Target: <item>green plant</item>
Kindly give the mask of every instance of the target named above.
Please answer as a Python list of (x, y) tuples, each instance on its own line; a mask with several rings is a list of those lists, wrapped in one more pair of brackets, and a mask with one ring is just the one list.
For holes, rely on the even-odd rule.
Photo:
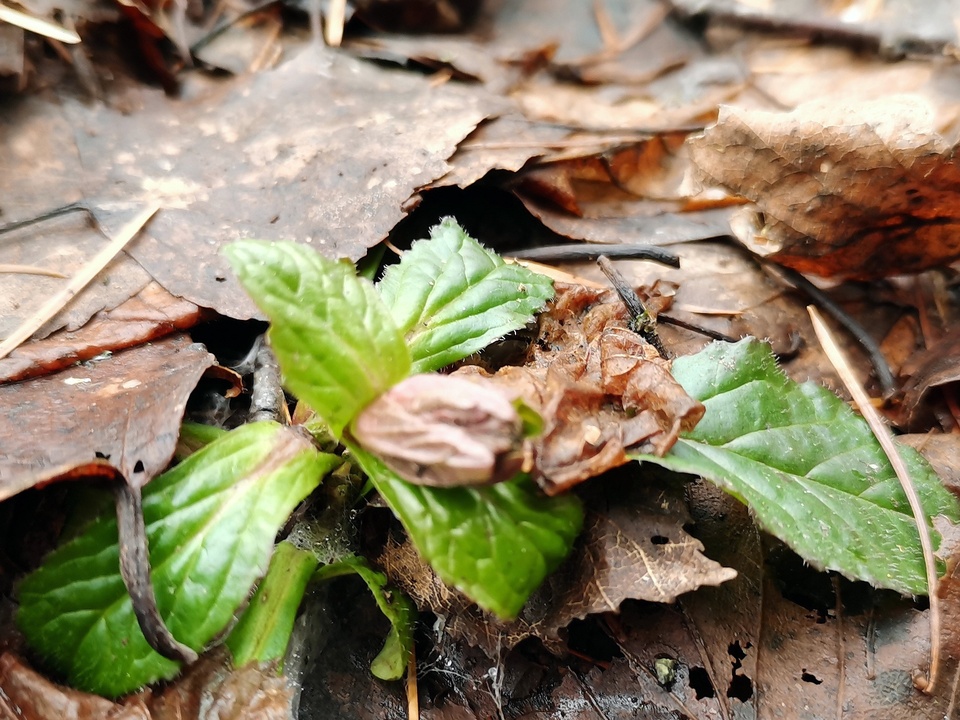
[[(377, 288), (347, 263), (331, 261), (297, 244), (241, 241), (227, 251), (240, 279), (271, 321), (270, 338), (289, 388), (318, 414), (307, 426), (318, 435), (340, 441), (402, 523), (415, 546), (442, 579), (503, 618), (515, 617), (535, 587), (569, 554), (582, 523), (582, 508), (573, 494), (547, 498), (522, 471), (504, 482), (473, 487), (433, 487), (410, 483), (396, 472), (398, 465), (365, 449), (351, 431), (362, 411), (415, 373), (431, 372), (473, 354), (497, 338), (524, 326), (554, 293), (549, 280), (518, 266), (506, 264), (447, 219), (387, 271)], [(813, 564), (909, 594), (926, 592), (917, 533), (893, 472), (862, 419), (825, 389), (787, 381), (764, 345), (751, 340), (732, 345), (713, 344), (697, 355), (675, 361), (674, 377), (708, 408), (703, 420), (663, 458), (636, 454), (635, 459), (708, 478), (752, 508), (759, 522)], [(237, 662), (276, 660), (282, 656), (307, 583), (356, 572), (367, 583), (393, 628), (372, 670), (385, 680), (401, 676), (412, 645), (413, 604), (386, 586), (386, 578), (347, 550), (329, 558), (289, 542), (280, 543), (267, 570), (276, 532), (293, 509), (342, 459), (316, 450), (294, 431), (267, 422), (224, 433), (185, 428), (183, 452), (202, 448), (147, 486), (143, 500), (159, 612), (178, 639), (199, 651), (224, 630), (258, 578), (268, 573), (226, 642)], [(58, 550), (21, 584), (19, 622), (32, 646), (77, 687), (115, 696), (177, 672), (177, 665), (151, 651), (140, 632), (118, 571), (115, 520), (104, 516)], [(960, 509), (919, 454), (903, 451), (929, 515), (960, 519)], [(518, 433), (537, 432), (537, 420), (522, 406)], [(457, 476), (474, 478), (478, 468), (472, 467)]]
[[(347, 263), (330, 261), (297, 244), (238, 242), (228, 250), (239, 276), (271, 319), (270, 335), (290, 388), (307, 401), (323, 421), (322, 430), (341, 438), (407, 527), (415, 541), (443, 578), (503, 615), (515, 615), (528, 595), (568, 552), (580, 528), (581, 510), (575, 497), (544, 499), (523, 476), (497, 486), (472, 489), (413, 488), (353, 442), (346, 427), (366, 405), (412, 372), (428, 371), (472, 354), (491, 341), (525, 325), (552, 294), (552, 282), (521, 267), (506, 264), (449, 221), (438, 227), (430, 240), (417, 243), (400, 264), (388, 271), (378, 290)], [(151, 482), (144, 491), (144, 509), (157, 603), (164, 621), (178, 639), (199, 652), (225, 629), (259, 578), (267, 574), (260, 591), (226, 641), (238, 661), (280, 659), (306, 584), (348, 572), (360, 574), (395, 627), (372, 671), (384, 678), (400, 677), (412, 645), (413, 606), (400, 593), (384, 591), (386, 578), (353, 556), (322, 566), (309, 552), (282, 543), (267, 571), (276, 533), (294, 508), (342, 459), (316, 450), (297, 433), (274, 424), (260, 422), (224, 434), (191, 427), (184, 435), (183, 454), (201, 447), (172, 470)], [(119, 572), (116, 521), (105, 515), (56, 551), (21, 584), (18, 621), (32, 647), (75, 686), (113, 697), (177, 673), (178, 664), (153, 652), (140, 632)], [(524, 563), (488, 562), (508, 551), (523, 553)]]
[[(689, 394), (706, 405), (706, 413), (695, 429), (681, 438), (663, 459), (639, 454), (635, 458), (708, 479), (749, 506), (759, 524), (817, 568), (836, 570), (848, 577), (911, 595), (927, 594), (926, 579), (917, 528), (907, 500), (889, 462), (865, 421), (830, 391), (811, 383), (799, 384), (788, 379), (778, 367), (768, 345), (749, 339), (734, 344), (714, 343), (696, 355), (676, 360), (672, 372)], [(910, 447), (900, 449), (929, 519), (941, 515), (957, 523), (960, 511), (956, 499), (946, 490), (928, 463)]]

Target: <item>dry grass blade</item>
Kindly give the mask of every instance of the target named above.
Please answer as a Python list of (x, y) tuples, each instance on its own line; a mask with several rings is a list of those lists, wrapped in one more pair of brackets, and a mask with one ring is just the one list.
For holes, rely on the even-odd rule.
[(928, 585), (931, 643), (931, 653), (929, 677), (914, 676), (914, 685), (924, 693), (932, 694), (936, 684), (940, 657), (940, 611), (937, 585), (938, 581), (930, 531), (922, 505), (903, 461), (895, 446), (891, 432), (885, 424), (863, 388), (855, 377), (848, 362), (816, 308), (808, 305), (808, 310), (817, 336), (828, 358), (856, 403), (891, 464), (908, 500), (917, 525), (923, 554)]
[(67, 285), (48, 300), (45, 304), (29, 317), (8, 337), (0, 345), (0, 359), (6, 357), (39, 329), (70, 301), (75, 295), (95, 278), (103, 269), (139, 232), (147, 222), (158, 210), (158, 206), (151, 206), (141, 212), (122, 228), (115, 238), (80, 269)]
[(417, 671), (416, 654), (415, 649), (411, 651), (408, 667), (407, 682), (406, 689), (408, 708), (408, 720), (420, 720), (418, 687), (417, 682)]
[(0, 264), (0, 273), (17, 274), (24, 274), (39, 275), (60, 278), (65, 278), (66, 276), (57, 271), (35, 266), (14, 264)]
[(569, 273), (551, 265), (544, 264), (534, 261), (514, 258), (505, 256), (504, 260), (509, 263), (520, 265), (550, 278), (554, 281), (580, 285), (585, 287), (597, 289), (605, 289), (608, 285), (594, 281), (582, 276)]
[(345, 20), (345, 10), (346, 0), (329, 0), (327, 16), (325, 19), (324, 30), (324, 37), (328, 46), (333, 47), (339, 47), (342, 42)]
[(28, 14), (0, 3), (0, 22), (5, 22), (23, 29), (63, 43), (72, 44), (80, 43), (81, 39), (78, 34), (43, 18)]

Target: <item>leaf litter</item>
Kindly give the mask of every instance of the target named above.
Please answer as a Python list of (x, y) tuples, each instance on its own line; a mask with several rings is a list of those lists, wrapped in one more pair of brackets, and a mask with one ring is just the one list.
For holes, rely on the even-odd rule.
[[(771, 634), (773, 638), (765, 647), (765, 655), (763, 661), (759, 662), (757, 637), (762, 637), (762, 633), (755, 635), (731, 636), (731, 627), (736, 624), (739, 612), (743, 615), (745, 623), (756, 622), (759, 616), (759, 624), (763, 627), (763, 604), (732, 603), (725, 606), (712, 600), (717, 592), (723, 592), (735, 583), (739, 583), (743, 578), (752, 577), (749, 586), (755, 589), (758, 585), (755, 579), (756, 569), (763, 567), (764, 557), (761, 553), (751, 559), (754, 574), (750, 576), (736, 561), (725, 562), (730, 567), (737, 567), (740, 571), (739, 578), (717, 589), (704, 588), (681, 599), (680, 627), (678, 633), (687, 637), (686, 644), (680, 644), (676, 646), (685, 648), (686, 655), (663, 645), (663, 639), (668, 633), (667, 628), (670, 623), (664, 622), (659, 624), (659, 635), (652, 638), (648, 637), (628, 652), (624, 652), (624, 658), (610, 660), (607, 671), (600, 671), (599, 665), (580, 667), (578, 672), (566, 674), (563, 680), (558, 679), (554, 690), (551, 694), (554, 700), (554, 705), (544, 704), (534, 711), (532, 704), (525, 705), (536, 716), (550, 717), (560, 702), (571, 702), (582, 708), (600, 708), (608, 713), (618, 709), (613, 698), (615, 692), (625, 684), (638, 682), (644, 691), (643, 698), (657, 698), (656, 701), (645, 700), (638, 705), (633, 705), (633, 710), (650, 717), (658, 717), (669, 712), (682, 711), (694, 717), (701, 712), (708, 712), (708, 708), (721, 710), (726, 709), (728, 713), (738, 714), (742, 710), (751, 709), (755, 716), (762, 716), (785, 703), (792, 708), (794, 701), (789, 695), (778, 701), (776, 697), (776, 688), (801, 687), (805, 695), (809, 692), (812, 701), (814, 690), (822, 690), (824, 703), (813, 716), (829, 715), (836, 706), (837, 698), (846, 698), (847, 702), (854, 702), (855, 698), (844, 694), (852, 689), (858, 691), (861, 686), (867, 688), (897, 688), (895, 693), (865, 701), (867, 707), (882, 708), (881, 712), (889, 711), (892, 717), (905, 710), (913, 716), (926, 717), (928, 713), (936, 710), (942, 713), (945, 706), (939, 704), (940, 700), (935, 700), (934, 704), (923, 706), (917, 704), (916, 698), (910, 695), (909, 685), (904, 685), (904, 679), (909, 680), (908, 671), (921, 665), (925, 651), (922, 647), (908, 653), (902, 651), (906, 646), (893, 642), (887, 645), (874, 643), (873, 650), (870, 644), (871, 629), (870, 612), (874, 618), (885, 618), (889, 626), (896, 626), (897, 618), (903, 618), (913, 612), (913, 618), (910, 624), (899, 627), (911, 638), (923, 636), (922, 630), (914, 631), (910, 629), (918, 624), (917, 620), (923, 616), (921, 611), (903, 609), (890, 611), (891, 604), (877, 605), (878, 610), (871, 610), (865, 615), (862, 624), (859, 619), (849, 620), (849, 616), (831, 622), (829, 603), (818, 605), (816, 610), (796, 610), (800, 606), (796, 601), (796, 595), (791, 595), (792, 599), (786, 599), (783, 594), (795, 589), (796, 583), (781, 581), (779, 585), (767, 582), (759, 587), (764, 587), (763, 591), (770, 604), (765, 607), (774, 608), (781, 602), (791, 611), (785, 615), (789, 618), (784, 624), (787, 629), (781, 632), (779, 628)], [(647, 104), (643, 106), (635, 104), (630, 108), (630, 100), (634, 101), (643, 94), (625, 92), (626, 85), (618, 91), (609, 86), (610, 82), (617, 73), (616, 69), (604, 68), (605, 75), (588, 75), (595, 69), (588, 63), (576, 68), (578, 55), (582, 50), (576, 42), (569, 39), (569, 34), (567, 40), (560, 45), (567, 54), (557, 56), (563, 61), (554, 64), (551, 68), (551, 72), (554, 76), (546, 83), (543, 76), (535, 78), (526, 87), (522, 87), (526, 79), (523, 74), (519, 75), (520, 91), (528, 91), (528, 95), (522, 105), (528, 112), (546, 109), (547, 113), (562, 109), (562, 102), (569, 102), (569, 98), (576, 97), (588, 98), (590, 102), (584, 105), (585, 110), (593, 114), (565, 115), (555, 112), (553, 116), (554, 120), (562, 118), (567, 121), (574, 120), (574, 124), (583, 124), (587, 118), (603, 118), (602, 112), (611, 112), (619, 102), (620, 108), (647, 113), (646, 115), (635, 115), (631, 117), (655, 117), (649, 113), (663, 109), (663, 98), (668, 96), (662, 93), (667, 86), (674, 92), (680, 90), (688, 93), (690, 103), (678, 113), (674, 107), (669, 108), (670, 112), (659, 114), (665, 128), (681, 124), (676, 118), (683, 117), (689, 119), (697, 117), (697, 92), (701, 92), (707, 86), (702, 82), (703, 74), (699, 76), (702, 80), (696, 81), (692, 78), (696, 77), (695, 69), (701, 73), (708, 70), (717, 71), (720, 65), (710, 62), (710, 57), (697, 55), (689, 58), (685, 75), (665, 70), (665, 77), (669, 82), (661, 83), (659, 88), (652, 87), (644, 99)], [(844, 56), (841, 50), (834, 48), (813, 49), (799, 45), (793, 48), (785, 48), (782, 41), (779, 46), (770, 43), (764, 46), (762, 42), (749, 48), (745, 56), (749, 71), (754, 74), (752, 78), (759, 87), (766, 88), (776, 98), (786, 100), (784, 104), (789, 108), (796, 104), (790, 93), (799, 92), (799, 88), (815, 86), (819, 81), (820, 87), (835, 91), (837, 95), (842, 94), (842, 90), (837, 90), (844, 82), (848, 83), (855, 78), (859, 90), (867, 92), (870, 87), (885, 87), (874, 83), (876, 79), (885, 73), (887, 87), (891, 87), (889, 80), (902, 70), (901, 77), (905, 79), (907, 71), (912, 72), (919, 66), (915, 63), (898, 63), (876, 72), (872, 69), (866, 74), (849, 70), (857, 66), (848, 56)], [(719, 324), (739, 324), (745, 329), (760, 327), (764, 330), (769, 329), (780, 333), (785, 329), (778, 325), (778, 320), (796, 324), (797, 333), (809, 337), (808, 329), (802, 318), (794, 310), (799, 304), (786, 297), (776, 288), (770, 288), (768, 284), (762, 291), (768, 293), (763, 297), (771, 298), (776, 305), (779, 317), (774, 313), (758, 322), (758, 318), (763, 314), (755, 309), (767, 310), (767, 303), (761, 298), (759, 304), (754, 306), (748, 303), (738, 309), (738, 315), (717, 316), (713, 321)], [(799, 651), (796, 646), (789, 643), (785, 645), (776, 639), (787, 633), (793, 633), (800, 637), (799, 633), (809, 632), (823, 626), (834, 629), (838, 624), (842, 624), (844, 638), (849, 631), (849, 640), (854, 651), (848, 653), (845, 661), (838, 656), (832, 664), (822, 665), (814, 669), (808, 660), (806, 665), (799, 666), (799, 673), (793, 665), (798, 656), (809, 657), (819, 656), (825, 658), (829, 657), (826, 649), (830, 644), (830, 639), (824, 635), (822, 649)], [(748, 106), (757, 103), (756, 95), (751, 96), (749, 88), (744, 90), (743, 75), (732, 74), (725, 77), (716, 73), (713, 77), (714, 89), (720, 90), (717, 94), (699, 99), (704, 115), (708, 121), (712, 119), (711, 113), (715, 111), (718, 98), (722, 97), (726, 102), (741, 101)], [(490, 681), (485, 687), (489, 689), (491, 699), (498, 691), (501, 700), (520, 699), (527, 698), (526, 702), (530, 703), (531, 694), (524, 696), (522, 688), (517, 683), (517, 678), (505, 669), (501, 669), (507, 676), (500, 676), (497, 682)], [(801, 346), (798, 352), (797, 360), (792, 366), (787, 364), (787, 371), (800, 376), (809, 375), (824, 377), (824, 371), (818, 367), (818, 354)], [(635, 233), (644, 228), (658, 227), (636, 222), (630, 222), (631, 212), (623, 212), (623, 218), (618, 225), (607, 225), (604, 236), (594, 234), (595, 238), (603, 237), (607, 242), (616, 241), (621, 237)], [(659, 661), (670, 660), (656, 655), (671, 655), (678, 659), (676, 678), (671, 688), (661, 687), (656, 681), (652, 670)], [(639, 612), (644, 606), (635, 604), (628, 600), (624, 606), (623, 622), (630, 628), (632, 620), (640, 622), (633, 622), (632, 627), (648, 623), (649, 619), (656, 616), (653, 607)], [(865, 666), (867, 670), (866, 674), (856, 674), (861, 672), (854, 662), (849, 661), (851, 656), (855, 659), (864, 655), (869, 659), (873, 652), (876, 665), (886, 663), (887, 675), (883, 675), (883, 684), (870, 679), (869, 662)], [(711, 546), (709, 553), (711, 557), (722, 559), (718, 550), (730, 543), (730, 527), (726, 518), (719, 522), (719, 538), (706, 545)], [(832, 65), (825, 69), (821, 66), (819, 73), (815, 71), (804, 73), (797, 72), (798, 62), (810, 62), (813, 68), (813, 60), (818, 57), (825, 58), (830, 52), (834, 52)], [(482, 708), (489, 708), (492, 715), (499, 707), (496, 703), (486, 704), (479, 701), (476, 693), (470, 694), (468, 690), (463, 696), (454, 690), (455, 700), (465, 702), (464, 698), (468, 695), (474, 699), (473, 706), (482, 717)], [(194, 287), (198, 283), (188, 278), (174, 288), (175, 282), (167, 278), (168, 291), (173, 290), (174, 295), (182, 294), (185, 287)], [(572, 77), (578, 77), (582, 80), (592, 76), (595, 86), (581, 86), (559, 78), (563, 72), (572, 73)], [(458, 707), (455, 702), (446, 705), (443, 711), (428, 708), (423, 712), (424, 717), (440, 716), (437, 713), (456, 712), (453, 708)], [(717, 254), (721, 258), (720, 267), (732, 261), (736, 254), (727, 250), (722, 250)], [(607, 629), (610, 634), (617, 638), (617, 620), (609, 616), (603, 621), (608, 625)], [(115, 222), (109, 215), (110, 208), (105, 205), (100, 208), (100, 216), (108, 227)], [(617, 44), (611, 40), (611, 34), (604, 35), (602, 23), (598, 20), (597, 26), (599, 30), (596, 37), (603, 37), (611, 49)], [(636, 46), (641, 56), (653, 58), (656, 54), (649, 52), (651, 46), (645, 46), (641, 39)], [(696, 304), (685, 302), (686, 312), (692, 307), (695, 313), (709, 308), (709, 303), (700, 302)], [(677, 297), (683, 298), (683, 293), (688, 292), (686, 275), (681, 274)], [(521, 35), (520, 48), (531, 48), (537, 44), (537, 38), (526, 38)], [(720, 230), (715, 234), (724, 234), (728, 227), (726, 218), (718, 215), (719, 221), (716, 226)], [(816, 623), (805, 616), (812, 612), (815, 617), (819, 611), (828, 619), (823, 623)], [(669, 214), (661, 217), (653, 216), (658, 221), (669, 223), (684, 215)], [(783, 669), (786, 674), (782, 677), (778, 675), (775, 680), (765, 674), (776, 669)], [(479, 164), (464, 181), (477, 177), (483, 172)], [(688, 335), (677, 333), (672, 336), (687, 343), (694, 343)], [(575, 198), (579, 206), (589, 194), (582, 190)], [(936, 109), (938, 120), (945, 115), (944, 105), (940, 104)], [(603, 104), (602, 97), (604, 92), (614, 100), (614, 104)], [(200, 300), (199, 295), (197, 305), (208, 307), (214, 304), (207, 299)], [(783, 647), (787, 648), (796, 655), (776, 655)], [(137, 198), (128, 193), (119, 200), (131, 202)], [(573, 236), (588, 236), (588, 232), (582, 230), (580, 235), (572, 229), (569, 234)], [(567, 228), (575, 228), (577, 218), (573, 218), (567, 222)], [(643, 83), (635, 75), (631, 81), (641, 88)], [(379, 687), (373, 691), (372, 697), (383, 697)], [(789, 77), (792, 71), (795, 82), (783, 82), (783, 77)], [(716, 629), (710, 632), (706, 629), (709, 625), (708, 619), (714, 623)], [(866, 649), (861, 653), (856, 643), (862, 641)], [(712, 697), (706, 690), (711, 683), (715, 691)], [(664, 617), (670, 617), (671, 610), (662, 609), (655, 612), (667, 613)], [(590, 653), (596, 662), (604, 664), (597, 654)], [(575, 633), (567, 641), (573, 641), (572, 647), (577, 647)], [(84, 111), (75, 107), (69, 111), (82, 115)], [(589, 52), (595, 52), (599, 47), (595, 41)], [(699, 537), (703, 537), (701, 528), (693, 527)], [(52, 197), (32, 191), (34, 197)], [(552, 105), (542, 102), (552, 97), (555, 104)], [(581, 22), (580, 28), (591, 28), (590, 24)], [(698, 614), (692, 614), (691, 607), (699, 607)], [(701, 679), (704, 673), (708, 678), (708, 683), (704, 684)], [(755, 334), (762, 336), (774, 333), (763, 331)], [(891, 661), (896, 670), (892, 676), (890, 673)], [(753, 267), (749, 271), (751, 277), (757, 277)], [(657, 647), (657, 654), (651, 654), (650, 648)], [(622, 51), (613, 53), (615, 58), (623, 55)], [(620, 37), (629, 37), (630, 33), (624, 31)], [(71, 202), (75, 197), (68, 196), (63, 199)], [(383, 222), (384, 226), (392, 225), (395, 221)], [(834, 616), (839, 617), (839, 610), (833, 609)], [(639, 264), (632, 264), (631, 269), (639, 269)], [(690, 626), (699, 627), (700, 631), (690, 630)], [(466, 715), (471, 716), (471, 710), (464, 708)], [(941, 73), (941, 83), (948, 84)], [(883, 650), (878, 656), (876, 652), (878, 646)], [(616, 114), (609, 114), (607, 118), (617, 118)], [(513, 652), (512, 657), (517, 661), (517, 652)], [(682, 38), (686, 30), (682, 29), (679, 34)], [(641, 8), (637, 6), (638, 15), (642, 15)], [(836, 608), (841, 607), (839, 602), (832, 605)], [(544, 152), (543, 147), (533, 155)], [(915, 87), (922, 87), (922, 83), (915, 83)], [(109, 302), (99, 307), (108, 308)], [(332, 680), (331, 686), (336, 687), (336, 681)], [(556, 142), (555, 136), (550, 136), (552, 142)], [(483, 668), (475, 677), (480, 678)], [(53, 193), (57, 197), (64, 197), (59, 193)], [(75, 182), (73, 192), (79, 187)], [(612, 141), (600, 139), (600, 143)], [(748, 270), (742, 270), (746, 278)], [(702, 293), (709, 299), (710, 293)], [(732, 282), (724, 287), (735, 286)], [(26, 297), (30, 293), (24, 293), (21, 297)], [(417, 188), (407, 191), (408, 195)], [(683, 96), (682, 92), (673, 97)], [(542, 23), (543, 27), (547, 27), (548, 23)], [(491, 168), (496, 164), (491, 160)], [(597, 712), (585, 709), (584, 712)], [(708, 316), (700, 314), (701, 319)], [(488, 681), (480, 679), (481, 684)], [(155, 266), (154, 272), (160, 273)], [(901, 300), (906, 294), (900, 294)], [(763, 325), (763, 320), (767, 320), (767, 324)], [(517, 27), (524, 27), (521, 22)], [(188, 262), (195, 262), (192, 257)], [(745, 279), (743, 284), (750, 284)], [(924, 91), (930, 89), (928, 84)], [(861, 707), (857, 704), (850, 707)], [(749, 608), (748, 612), (741, 608)], [(824, 679), (837, 680), (832, 682)], [(535, 22), (534, 27), (540, 27)], [(676, 31), (672, 26), (670, 31)], [(788, 75), (782, 75), (785, 70)], [(42, 207), (36, 211), (48, 208)], [(588, 513), (588, 528), (590, 522)], [(575, 49), (570, 55), (571, 48)], [(896, 698), (891, 702), (890, 697)], [(846, 80), (843, 73), (847, 73)], [(904, 704), (898, 706), (899, 701)], [(829, 382), (829, 373), (826, 374)], [(657, 695), (658, 689), (661, 695)], [(700, 696), (702, 689), (704, 694)]]
[[(626, 448), (644, 448), (658, 455), (664, 455), (683, 431), (692, 429), (703, 414), (703, 406), (688, 396), (670, 375), (668, 363), (661, 360), (655, 349), (627, 328), (627, 312), (614, 293), (572, 286), (560, 288), (551, 309), (540, 316), (540, 335), (531, 345), (531, 358), (521, 367), (505, 367), (489, 377), (496, 386), (518, 395), (543, 418), (543, 431), (533, 442), (537, 480), (548, 495), (562, 493), (577, 484), (627, 462)], [(464, 368), (454, 375), (482, 375), (480, 368)]]

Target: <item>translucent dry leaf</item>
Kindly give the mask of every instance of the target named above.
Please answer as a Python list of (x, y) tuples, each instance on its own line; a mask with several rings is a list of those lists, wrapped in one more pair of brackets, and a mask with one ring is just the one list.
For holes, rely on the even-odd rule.
[(829, 277), (867, 279), (918, 271), (948, 263), (960, 257), (960, 166), (956, 163), (957, 150), (934, 131), (931, 108), (920, 97), (904, 95), (846, 105), (823, 101), (808, 102), (787, 113), (722, 107), (716, 124), (690, 142), (692, 158), (707, 179), (755, 202), (759, 211), (733, 227), (738, 237), (756, 253), (797, 270)]

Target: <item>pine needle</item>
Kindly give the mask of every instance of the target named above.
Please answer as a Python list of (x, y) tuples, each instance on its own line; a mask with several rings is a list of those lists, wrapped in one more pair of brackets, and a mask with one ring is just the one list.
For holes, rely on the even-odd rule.
[(931, 652), (929, 677), (925, 678), (919, 673), (913, 678), (916, 689), (931, 695), (936, 685), (940, 659), (940, 610), (937, 589), (938, 579), (930, 530), (926, 516), (905, 464), (894, 444), (893, 436), (863, 388), (854, 375), (849, 363), (817, 310), (814, 306), (807, 306), (815, 332), (828, 358), (840, 377), (847, 390), (853, 398), (889, 460), (908, 500), (918, 529), (927, 577), (931, 642)]
[(103, 270), (143, 227), (158, 210), (158, 206), (152, 206), (142, 211), (121, 229), (117, 236), (83, 266), (67, 285), (55, 294), (40, 308), (23, 322), (12, 334), (0, 343), (0, 359), (4, 358), (29, 338), (58, 312)]

